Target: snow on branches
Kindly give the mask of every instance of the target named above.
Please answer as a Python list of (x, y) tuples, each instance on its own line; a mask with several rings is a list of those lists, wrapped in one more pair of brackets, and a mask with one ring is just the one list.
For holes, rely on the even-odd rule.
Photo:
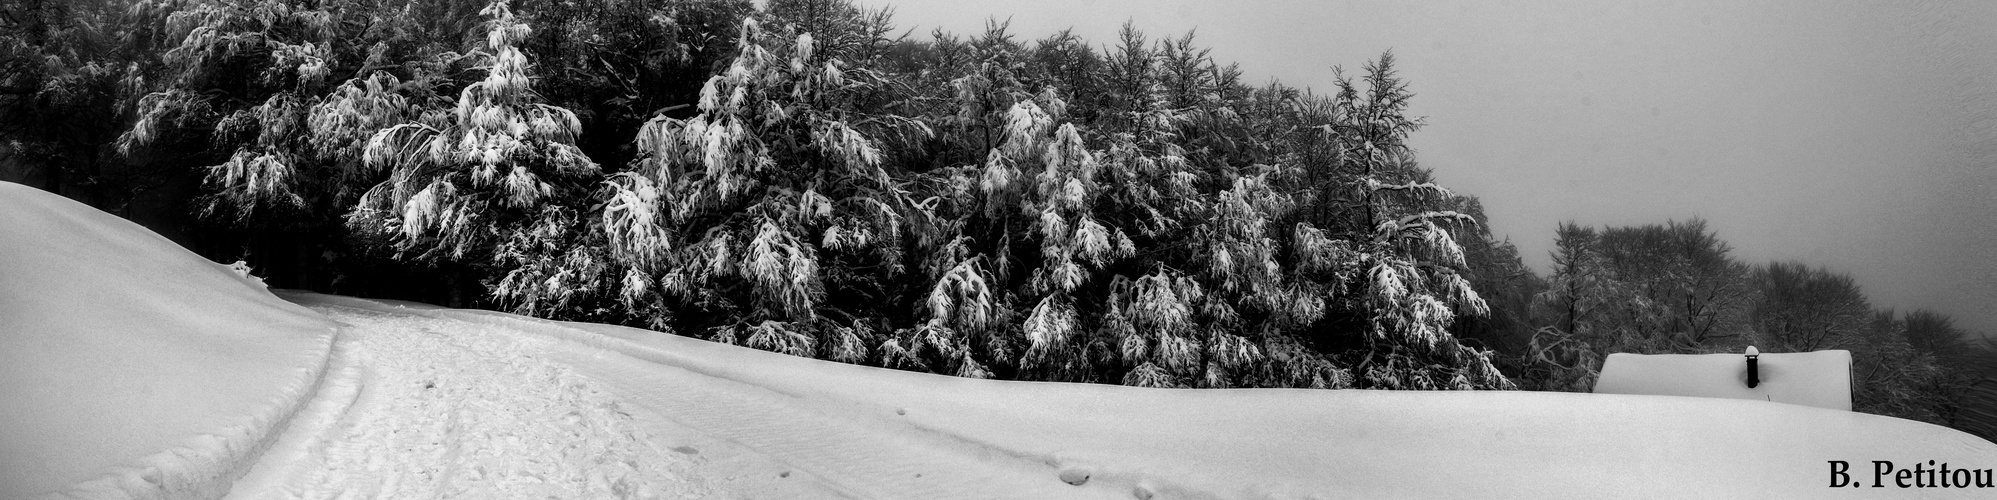
[(630, 172), (614, 173), (604, 184), (607, 195), (602, 214), (602, 226), (608, 239), (612, 255), (620, 261), (629, 264), (634, 272), (641, 274), (661, 269), (666, 265), (673, 247), (663, 223), (658, 190), (650, 178)]
[[(1332, 96), (1240, 85), (1235, 69), (1216, 65), (1186, 37), (1154, 45), (1127, 29), (1121, 46), (1104, 53), (1069, 37), (1022, 45), (995, 25), (981, 37), (920, 43), (894, 39), (883, 16), (834, 1), (805, 13), (783, 5), (708, 19), (712, 44), (673, 53), (713, 52), (712, 73), (686, 77), (659, 110), (579, 114), (542, 98), (536, 84), (568, 93), (562, 78), (536, 73), (529, 54), (547, 38), (501, 0), (482, 9), (486, 22), (458, 53), (435, 49), (398, 67), (371, 47), (350, 80), (325, 80), (348, 69), (300, 8), (218, 22), (190, 13), (175, 29), (192, 44), (171, 56), (206, 68), (177, 78), (212, 78), (219, 59), (262, 53), (257, 81), (283, 87), (257, 104), (216, 112), (199, 92), (174, 88), (138, 102), (141, 118), (126, 136), (132, 148), (179, 129), (185, 117), (215, 114), (227, 161), (209, 168), (210, 188), (223, 204), (237, 208), (337, 206), (351, 232), (411, 260), (479, 265), (494, 299), (523, 313), (639, 324), (777, 352), (963, 376), (1121, 383), (1153, 387), (1508, 388), (1483, 351), (1459, 345), (1449, 331), (1458, 318), (1489, 310), (1464, 274), (1471, 264), (1456, 239), (1474, 218), (1451, 210), (1454, 196), (1415, 165), (1405, 139), (1421, 122), (1405, 115), (1406, 91), (1385, 57)], [(630, 161), (600, 169), (578, 144), (586, 118), (595, 131), (637, 127), (628, 148), (594, 137), (589, 154)], [(590, 63), (557, 61), (565, 71), (592, 71)]]
[[(951, 367), (970, 375), (988, 374), (979, 364), (948, 361), (960, 357), (955, 329), (979, 329), (989, 318), (990, 291), (982, 290), (974, 262), (937, 285), (928, 302), (936, 318), (926, 330), (884, 336), (825, 293), (830, 288), (886, 281), (900, 271), (905, 227), (925, 210), (889, 172), (877, 135), (924, 131), (918, 124), (898, 117), (870, 115), (856, 106), (851, 95), (884, 85), (874, 72), (849, 66), (844, 58), (853, 50), (850, 34), (802, 32), (796, 25), (769, 26), (752, 16), (741, 22), (732, 62), (702, 85), (695, 116), (678, 119), (660, 114), (642, 125), (634, 142), (639, 153), (630, 170), (611, 176), (602, 215), (616, 262), (637, 276), (627, 282), (669, 284), (630, 292), (654, 300), (733, 312), (756, 326), (719, 326), (709, 332), (719, 341), (743, 336), (744, 345), (782, 352), (804, 352), (805, 346), (847, 361), (874, 359), (897, 365)], [(854, 270), (863, 261), (872, 272)]]
[[(1355, 192), (1371, 234), (1352, 248), (1365, 270), (1360, 286), (1367, 316), (1365, 340), (1375, 346), (1364, 355), (1360, 380), (1370, 387), (1425, 389), (1512, 388), (1512, 384), (1490, 364), (1490, 353), (1460, 346), (1448, 330), (1459, 315), (1488, 315), (1488, 306), (1461, 275), (1467, 265), (1462, 247), (1456, 241), (1450, 229), (1476, 224), (1470, 215), (1434, 208), (1449, 198), (1449, 191), (1426, 180), (1426, 172), (1415, 168), (1405, 138), (1422, 123), (1404, 115), (1409, 92), (1393, 71), (1391, 53), (1367, 65), (1363, 88), (1341, 75), (1338, 94), (1329, 108), (1342, 120), (1320, 127), (1323, 136), (1357, 175)], [(1327, 246), (1317, 236), (1300, 229), (1297, 240), (1312, 248), (1299, 254), (1309, 263)]]
[[(452, 259), (487, 250), (500, 240), (479, 225), (506, 223), (506, 214), (533, 214), (555, 190), (558, 183), (574, 186), (596, 174), (599, 168), (573, 145), (581, 126), (573, 111), (540, 103), (531, 86), (526, 56), (516, 47), (531, 30), (516, 18), (503, 0), (489, 5), (480, 13), (489, 17), (482, 60), (485, 77), (462, 88), (448, 112), (427, 109), (418, 120), (380, 129), (369, 138), (359, 157), (365, 170), (388, 172), (388, 179), (367, 194), (349, 218), (350, 224), (401, 228), (396, 248), (423, 256), (448, 254)], [(345, 98), (326, 104), (333, 109), (401, 111), (401, 100), (379, 95), (379, 90), (395, 83), (392, 77), (376, 75), (337, 95)], [(327, 116), (314, 121), (331, 125), (347, 122), (364, 127), (379, 124), (378, 119), (354, 121)], [(505, 289), (497, 294), (517, 297), (522, 291)]]

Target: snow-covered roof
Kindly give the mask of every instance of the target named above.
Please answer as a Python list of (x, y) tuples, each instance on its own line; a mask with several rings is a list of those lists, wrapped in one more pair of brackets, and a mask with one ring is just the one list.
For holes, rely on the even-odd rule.
[(1843, 349), (1801, 353), (1757, 353), (1758, 385), (1748, 388), (1746, 357), (1742, 354), (1648, 355), (1613, 353), (1605, 359), (1593, 392), (1600, 394), (1630, 394), (1742, 399), (1795, 404), (1848, 411), (1852, 409), (1851, 354)]

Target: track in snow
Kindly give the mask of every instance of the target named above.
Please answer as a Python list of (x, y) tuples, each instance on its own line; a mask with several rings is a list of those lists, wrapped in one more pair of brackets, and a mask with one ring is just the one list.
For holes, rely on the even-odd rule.
[(713, 493), (689, 470), (699, 458), (661, 447), (633, 422), (632, 414), (591, 380), (534, 354), (534, 345), (554, 342), (544, 338), (497, 332), (459, 321), (408, 315), (401, 316), (336, 306), (314, 307), (344, 325), (335, 370), (298, 426), (235, 490), (238, 498), (701, 498)]
[(1128, 491), (1075, 487), (1058, 479), (1058, 470), (1043, 457), (1024, 456), (914, 425), (875, 404), (804, 397), (700, 367), (620, 352), (620, 340), (553, 324), (502, 315), (311, 294), (286, 294), (288, 298), (344, 324), (329, 369), (311, 404), (233, 491), (231, 498), (974, 498), (1129, 497)]

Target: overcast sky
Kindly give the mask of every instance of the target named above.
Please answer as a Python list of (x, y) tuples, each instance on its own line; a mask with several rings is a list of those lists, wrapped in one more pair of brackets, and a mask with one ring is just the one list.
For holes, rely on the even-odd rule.
[(925, 38), (931, 28), (975, 34), (989, 17), (1010, 18), (1014, 34), (1033, 40), (1067, 27), (1099, 46), (1110, 42), (1125, 19), (1155, 38), (1192, 31), (1217, 60), (1238, 62), (1255, 83), (1274, 78), (1298, 87), (1330, 88), (1335, 64), (1355, 71), (1366, 61), (1392, 48), (1416, 94), (1412, 109), (1430, 124), (1413, 138), (1420, 159), (1446, 187), (1481, 198), (1497, 234), (1517, 244), (1528, 264), (1546, 273), (1555, 226), (1564, 219), (1595, 226), (1655, 223), (1701, 217), (1749, 263), (1795, 259), (1852, 274), (1878, 307), (1929, 308), (1954, 316), (1960, 326), (1997, 334), (1997, 3), (1977, 0), (1881, 3), (1689, 1), (1439, 2), (1064, 0), (858, 0), (867, 5), (893, 5), (897, 25)]

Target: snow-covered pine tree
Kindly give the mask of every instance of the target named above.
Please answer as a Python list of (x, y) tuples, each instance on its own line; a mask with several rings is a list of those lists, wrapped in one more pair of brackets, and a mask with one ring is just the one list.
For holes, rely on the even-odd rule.
[[(601, 178), (597, 166), (574, 145), (581, 128), (574, 112), (547, 104), (533, 89), (529, 61), (518, 45), (531, 31), (502, 0), (488, 4), (479, 14), (487, 18), (480, 47), (462, 54), (446, 52), (435, 56), (444, 65), (467, 63), (484, 76), (457, 89), (455, 100), (441, 95), (421, 100), (401, 95), (434, 84), (400, 85), (396, 78), (379, 72), (349, 81), (313, 110), (312, 126), (321, 127), (316, 136), (336, 161), (351, 162), (362, 177), (375, 183), (358, 198), (344, 219), (350, 232), (364, 240), (383, 244), (407, 261), (467, 263), (506, 274), (492, 285), (493, 295), (528, 312), (542, 312), (560, 308), (577, 297), (591, 294), (598, 279), (588, 271), (601, 269), (601, 250), (582, 243), (586, 234), (580, 214), (591, 184)], [(367, 136), (357, 156), (343, 152), (363, 135)], [(558, 262), (563, 274), (544, 274)]]
[[(977, 257), (997, 261), (992, 278), (1000, 290), (1011, 290), (1025, 320), (1019, 326), (983, 330), (988, 355), (996, 362), (1025, 374), (1059, 380), (1083, 380), (1094, 372), (1084, 352), (1089, 336), (1077, 308), (1082, 301), (1099, 301), (1093, 295), (1114, 276), (1106, 270), (1115, 262), (1134, 256), (1136, 246), (1124, 232), (1095, 218), (1107, 208), (1098, 204), (1104, 190), (1099, 151), (1089, 149), (1076, 123), (1059, 123), (1066, 104), (1051, 91), (1030, 99), (1019, 99), (1006, 113), (1001, 143), (990, 150), (983, 165), (956, 170), (957, 184), (975, 186), (954, 213), (981, 220), (972, 233), (956, 236), (975, 243)], [(1016, 304), (1003, 304), (1001, 308), (1010, 311)]]
[(1427, 180), (1415, 165), (1406, 137), (1421, 126), (1421, 120), (1405, 115), (1410, 92), (1395, 72), (1391, 51), (1365, 66), (1364, 87), (1341, 75), (1333, 107), (1341, 120), (1323, 126), (1343, 164), (1354, 171), (1355, 197), (1371, 234), (1352, 244), (1365, 274), (1359, 285), (1367, 315), (1364, 338), (1366, 345), (1354, 367), (1362, 387), (1393, 389), (1507, 389), (1515, 386), (1492, 365), (1491, 352), (1461, 345), (1447, 329), (1458, 314), (1486, 315), (1487, 306), (1461, 274), (1466, 264), (1451, 229), (1476, 222), (1467, 214), (1432, 208), (1448, 198), (1449, 191)]
[[(660, 115), (646, 124), (635, 139), (641, 156), (629, 170), (612, 175), (604, 188), (610, 201), (600, 215), (627, 301), (709, 312), (708, 319), (691, 320), (679, 326), (698, 328), (713, 340), (769, 350), (852, 361), (872, 358), (886, 364), (916, 362), (904, 352), (925, 348), (953, 360), (961, 345), (945, 327), (901, 334), (876, 354), (868, 348), (881, 342), (884, 285), (901, 275), (906, 228), (938, 223), (926, 204), (913, 198), (887, 169), (877, 138), (927, 134), (923, 125), (896, 116), (871, 113), (858, 102), (887, 85), (878, 75), (845, 59), (874, 51), (885, 29), (883, 17), (843, 5), (813, 23), (825, 32), (803, 31), (797, 24), (768, 25), (752, 17), (741, 26), (734, 62), (706, 82), (697, 105), (700, 114), (683, 120)], [(828, 286), (839, 288), (842, 297), (827, 298)], [(959, 373), (978, 374), (976, 365), (966, 365)]]
[[(1290, 196), (1273, 190), (1262, 167), (1239, 168), (1183, 146), (1249, 127), (1231, 106), (1252, 96), (1181, 38), (1154, 50), (1135, 29), (1125, 29), (1123, 47), (1107, 58), (1108, 86), (1126, 89), (1114, 99), (1085, 98), (1091, 107), (1072, 117), (1061, 87), (1045, 86), (1032, 93), (1018, 75), (1074, 75), (1006, 61), (1088, 61), (1069, 54), (1054, 58), (1008, 56), (1015, 47), (990, 31), (967, 50), (987, 56), (956, 68), (979, 92), (958, 92), (951, 123), (999, 123), (994, 141), (979, 141), (973, 132), (961, 144), (993, 144), (978, 164), (941, 171), (957, 189), (940, 207), (963, 221), (955, 259), (976, 259), (989, 288), (1008, 291), (997, 304), (998, 317), (1024, 318), (1015, 326), (988, 330), (976, 354), (992, 360), (1006, 374), (1022, 378), (1114, 382), (1155, 387), (1344, 386), (1352, 377), (1293, 338), (1327, 312), (1319, 295), (1330, 291), (1340, 275), (1329, 263), (1330, 249), (1306, 267), (1310, 279), (1282, 264), (1274, 221), (1287, 217)], [(1011, 107), (988, 118), (977, 113), (993, 100), (1011, 100)], [(1058, 38), (1040, 47), (1066, 50)], [(1075, 117), (1096, 117), (1092, 123), (1078, 123)]]
[(160, 57), (156, 88), (146, 88), (145, 74), (136, 75), (130, 85), (148, 91), (136, 104), (134, 123), (117, 139), (117, 150), (126, 157), (140, 157), (150, 148), (188, 139), (189, 133), (209, 128), (212, 142), (226, 149), (227, 160), (206, 168), (206, 183), (214, 194), (206, 205), (208, 212), (223, 211), (244, 219), (259, 209), (308, 209), (307, 197), (322, 198), (309, 187), (322, 187), (318, 162), (307, 146), (306, 121), (313, 98), (325, 90), (337, 34), (337, 18), (324, 6), (305, 6), (273, 1), (241, 2), (203, 1), (176, 8), (148, 4), (134, 5), (135, 16), (160, 10), (165, 19), (157, 36), (169, 46)]

